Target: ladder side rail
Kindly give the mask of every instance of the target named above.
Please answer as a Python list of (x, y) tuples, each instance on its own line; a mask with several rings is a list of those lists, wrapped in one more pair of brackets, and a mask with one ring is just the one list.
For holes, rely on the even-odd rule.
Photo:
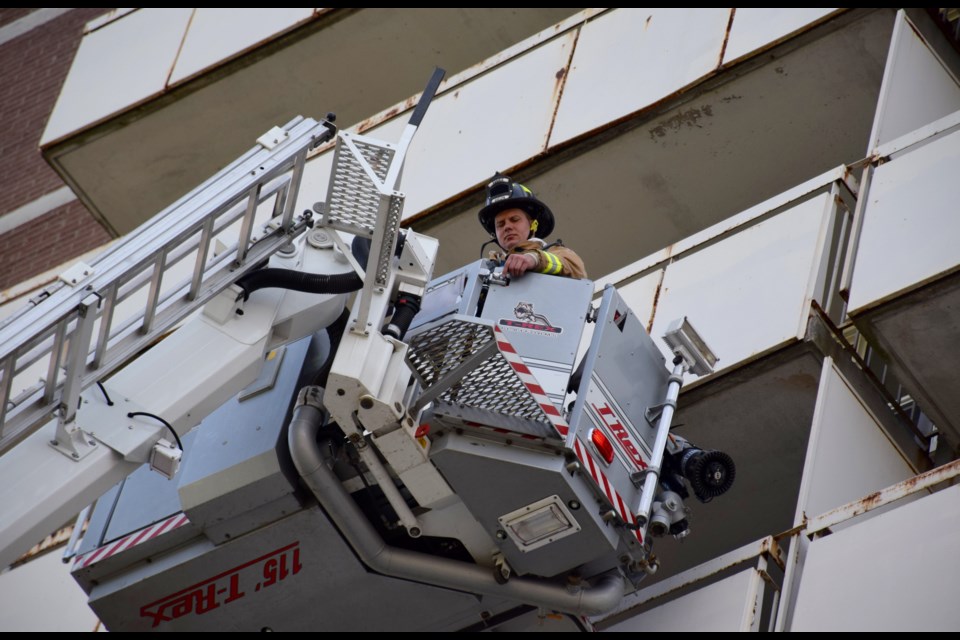
[[(330, 132), (329, 127), (310, 122), (303, 132), (306, 140), (297, 140), (262, 159), (257, 148), (247, 154), (251, 159), (262, 160), (238, 186), (244, 187), (226, 203), (222, 202), (211, 211), (208, 202), (180, 217), (177, 223), (164, 229), (163, 238), (144, 238), (141, 233), (123, 246), (126, 250), (111, 253), (107, 272), (94, 277), (100, 284), (102, 307), (106, 313), (100, 316), (100, 328), (91, 352), (84, 348), (84, 358), (74, 354), (74, 368), (64, 378), (64, 382), (58, 382), (59, 353), (52, 353), (56, 341), (51, 336), (60, 326), (65, 334), (68, 322), (77, 325), (77, 306), (70, 307), (40, 331), (48, 335), (46, 342), (31, 355), (31, 364), (46, 355), (51, 358), (47, 381), (29, 395), (29, 401), (19, 396), (17, 406), (11, 407), (9, 396), (16, 373), (29, 365), (17, 366), (20, 350), (13, 344), (0, 357), (0, 371), (8, 371), (0, 381), (0, 398), (3, 410), (0, 414), (0, 452), (4, 451), (34, 430), (51, 414), (58, 402), (57, 391), (70, 380), (69, 390), (81, 389), (106, 376), (136, 354), (154, 337), (167, 330), (246, 272), (306, 229), (306, 218), (295, 222), (292, 215), (308, 149)], [(150, 290), (143, 315), (133, 320), (144, 319), (137, 336), (125, 326), (121, 331), (129, 333), (122, 341), (111, 328), (113, 313), (118, 304), (138, 290), (137, 282), (121, 287), (121, 280), (133, 272), (133, 279), (149, 279)], [(257, 258), (244, 269), (240, 263), (250, 249), (250, 233), (257, 206), (275, 194), (278, 199), (273, 212), (281, 209), (291, 222), (273, 236), (272, 242), (255, 241)], [(236, 256), (232, 263), (225, 259), (215, 259), (216, 284), (203, 288), (210, 273), (204, 259), (217, 232), (232, 224), (244, 212), (241, 240), (221, 257)], [(166, 294), (160, 294), (164, 271), (194, 251), (198, 256), (192, 276)], [(136, 245), (153, 250), (131, 267), (129, 258), (136, 256)], [(96, 293), (95, 281), (78, 291), (65, 291), (65, 296)], [(98, 315), (94, 312), (83, 324), (85, 331), (92, 331)], [(236, 208), (236, 215), (222, 215), (245, 199), (246, 207)], [(125, 345), (118, 354), (111, 354), (111, 343)], [(34, 339), (21, 332), (19, 342)], [(206, 183), (213, 189), (221, 180), (211, 180)], [(161, 304), (164, 308), (162, 322), (157, 321)], [(48, 311), (53, 303), (47, 302), (42, 308)], [(31, 318), (20, 317), (22, 325)], [(33, 336), (37, 336), (37, 326), (33, 325)], [(89, 334), (83, 341), (89, 346)], [(4, 327), (6, 334), (14, 331)]]
[[(166, 222), (165, 217), (169, 212), (182, 207), (197, 195), (222, 181), (223, 177), (239, 171), (241, 174), (251, 169), (251, 165), (260, 161), (254, 158), (262, 154), (265, 150), (261, 145), (257, 144), (232, 161), (217, 173), (203, 181), (193, 190), (182, 196), (152, 218), (146, 221), (133, 232), (135, 233), (148, 228), (161, 225), (161, 223)], [(302, 116), (297, 116), (281, 128), (289, 132), (305, 121), (316, 122)]]
[[(273, 171), (263, 171), (263, 167), (274, 169), (281, 164), (295, 165), (296, 155), (304, 148), (313, 146), (317, 137), (329, 131), (323, 125), (309, 119), (290, 132), (290, 139), (276, 150), (272, 151), (257, 147), (244, 162), (232, 167), (228, 176), (223, 172), (140, 226), (122, 241), (110, 248), (93, 263), (96, 271), (86, 282), (94, 285), (94, 290), (102, 290), (95, 283), (107, 282), (126, 269), (131, 261), (170, 242), (185, 228), (202, 221), (209, 213), (211, 203), (222, 202), (226, 191), (236, 194), (248, 191), (251, 185), (273, 175)], [(27, 308), (0, 328), (0, 359), (32, 333), (41, 317), (55, 313), (54, 308), (71, 308), (77, 305), (84, 294), (69, 287), (60, 287), (40, 304)]]
[[(4, 451), (31, 433), (33, 429), (23, 429), (21, 415), (51, 415), (58, 406), (65, 380), (59, 376), (59, 370), (65, 366), (64, 361), (71, 347), (78, 324), (79, 312), (74, 317), (66, 318), (38, 333), (32, 340), (21, 347), (23, 351), (16, 350), (1, 364), (5, 379), (0, 384), (3, 401), (0, 417), (0, 452)], [(53, 381), (43, 380), (28, 386), (11, 399), (13, 381), (45, 356), (50, 358), (46, 369), (48, 378), (55, 371)]]
[[(133, 273), (133, 277), (125, 281), (122, 276), (107, 286), (105, 292), (100, 294), (103, 301), (97, 349), (100, 357), (95, 363), (102, 359), (102, 351), (106, 348), (103, 339), (105, 331), (109, 331), (111, 327), (111, 319), (107, 313), (143, 288), (154, 275), (147, 269), (156, 256), (149, 256), (127, 269), (126, 275)], [(47, 355), (53, 348), (52, 334), (62, 327), (74, 324), (77, 316), (71, 312), (68, 315), (51, 320), (47, 326), (41, 325), (27, 342), (21, 346), (14, 370), (14, 379), (19, 374)], [(176, 239), (177, 247), (170, 255), (165, 263), (168, 268), (173, 266), (197, 248), (192, 244), (184, 244), (182, 241), (197, 233), (195, 229), (189, 229)], [(213, 227), (214, 236), (237, 220), (242, 212), (242, 207), (232, 211), (227, 210), (227, 217), (220, 213), (214, 213), (209, 219), (213, 220), (222, 215), (217, 226)], [(134, 316), (127, 318), (117, 333), (124, 331), (133, 323), (139, 322), (142, 316)], [(289, 181), (281, 181), (262, 196), (264, 200), (284, 187)], [(217, 258), (217, 264), (221, 263), (236, 245), (234, 244)], [(169, 299), (171, 292), (165, 295), (163, 300)], [(235, 207), (244, 203), (232, 203)]]
[[(257, 251), (250, 251), (248, 264), (235, 268), (232, 253), (226, 252), (218, 262), (220, 267), (208, 284), (193, 301), (188, 301), (186, 295), (189, 290), (189, 280), (166, 296), (167, 305), (158, 309), (152, 328), (149, 333), (144, 334), (136, 317), (126, 322), (123, 335), (115, 335), (97, 368), (92, 367), (96, 354), (96, 350), (88, 355), (87, 366), (76, 373), (67, 374), (77, 379), (78, 389), (83, 390), (102, 378), (106, 378), (141, 352), (146, 345), (226, 288), (284, 245), (307, 229), (307, 220), (303, 219), (290, 233), (284, 233), (280, 230), (255, 245)], [(53, 402), (42, 402), (44, 387), (40, 386), (25, 397), (17, 398), (18, 405), (8, 409), (3, 423), (0, 427), (0, 454), (5, 452), (42, 426), (57, 408), (59, 395), (54, 395)], [(64, 382), (60, 381), (56, 387), (62, 392)]]
[[(210, 184), (202, 193), (193, 192), (182, 198), (180, 204), (171, 205), (129, 234), (121, 241), (110, 247), (93, 261), (94, 275), (86, 282), (91, 283), (108, 280), (111, 273), (131, 268), (129, 263), (149, 249), (149, 244), (157, 244), (156, 236), (163, 237), (178, 222), (182, 222), (186, 213), (192, 213), (221, 195), (222, 187), (214, 192), (215, 186)], [(0, 358), (5, 354), (5, 345), (13, 345), (24, 334), (28, 335), (41, 317), (55, 313), (54, 308), (71, 308), (77, 304), (81, 295), (75, 288), (65, 286), (59, 288), (39, 304), (25, 309), (2, 328), (3, 339), (0, 343)], [(196, 207), (195, 211), (189, 211), (190, 207)], [(259, 160), (254, 157), (247, 162)]]
[(92, 382), (111, 373), (117, 368), (139, 353), (145, 340), (149, 341), (168, 330), (187, 315), (231, 285), (261, 261), (269, 257), (279, 248), (307, 229), (305, 223), (294, 228), (294, 235), (277, 233), (272, 237), (256, 245), (256, 251), (251, 251), (246, 265), (234, 267), (233, 256), (230, 252), (223, 253), (218, 260), (218, 270), (210, 276), (207, 286), (199, 293), (195, 301), (188, 301), (186, 295), (189, 289), (189, 283), (185, 282), (177, 290), (171, 291), (159, 305), (153, 329), (146, 336), (140, 332), (140, 328), (135, 319), (128, 321), (111, 339), (108, 354)]
[[(28, 342), (23, 345), (15, 352), (16, 356), (8, 359), (13, 363), (11, 382), (26, 371), (33, 365), (53, 352), (55, 347), (59, 349), (65, 345), (76, 323), (75, 318), (68, 318), (64, 321), (56, 323), (44, 328), (40, 331)], [(10, 403), (19, 404), (20, 400), (25, 396), (25, 392), (14, 398), (6, 396), (6, 401)], [(6, 365), (6, 360), (0, 367), (5, 371)]]
[(142, 254), (147, 245), (156, 243), (155, 238), (171, 237), (173, 226), (189, 225), (191, 221), (198, 221), (207, 215), (199, 212), (211, 203), (221, 202), (227, 192), (232, 194), (229, 198), (235, 198), (248, 190), (250, 183), (262, 180), (263, 176), (257, 169), (275, 155), (294, 153), (293, 149), (303, 145), (310, 146), (315, 135), (327, 130), (324, 126), (311, 119), (297, 117), (287, 124), (289, 138), (288, 142), (275, 151), (266, 149), (258, 144), (229, 165), (131, 232), (123, 242), (105, 252), (96, 265), (105, 270), (110, 269), (117, 263), (124, 263), (132, 256)]
[[(166, 267), (171, 268), (198, 248), (203, 241), (210, 241), (239, 219), (247, 208), (246, 196), (239, 196), (221, 205), (206, 217), (197, 227), (191, 227), (182, 232), (173, 242), (177, 246), (171, 252), (166, 262)], [(115, 283), (119, 286), (117, 304), (122, 303), (138, 292), (152, 276), (147, 270), (153, 257), (148, 257), (126, 270), (126, 281), (122, 275)], [(198, 288), (202, 283), (202, 279), (207, 267), (201, 264), (198, 271), (196, 266), (191, 278), (198, 280)], [(205, 240), (202, 235), (204, 227), (210, 226), (210, 237)], [(196, 242), (186, 242), (199, 232), (201, 234)], [(236, 248), (236, 244), (232, 244), (224, 254)], [(204, 247), (209, 254), (209, 246)]]
[[(180, 284), (162, 295), (157, 302), (158, 307), (167, 306), (172, 298), (183, 297), (187, 303), (195, 303), (204, 282), (204, 277), (217, 270), (224, 268), (224, 264), (233, 260), (237, 249), (237, 243), (232, 243), (220, 254), (200, 265), (195, 265), (195, 269), (189, 280), (190, 286), (184, 294), (183, 285), (187, 280), (183, 280)], [(226, 211), (213, 214), (205, 219), (200, 229), (199, 247), (203, 251), (197, 256), (209, 254), (209, 242), (224, 230), (237, 221), (246, 209), (246, 202), (241, 201), (224, 203), (220, 208)], [(115, 299), (115, 304), (120, 304), (140, 291), (151, 276), (145, 269), (147, 265), (143, 264), (140, 271), (125, 283), (116, 282), (119, 292)], [(106, 342), (98, 345), (98, 353), (110, 348), (116, 341), (130, 334), (130, 329), (140, 320), (136, 315), (125, 318), (116, 328), (107, 327), (110, 331)], [(289, 177), (281, 176), (260, 193), (259, 205), (275, 194), (285, 195), (289, 184)], [(198, 249), (197, 243), (182, 243), (169, 255), (166, 264), (169, 269)], [(191, 229), (182, 234), (186, 240), (197, 235), (197, 229)], [(101, 353), (99, 359), (92, 362), (93, 366), (98, 367), (103, 358)], [(101, 327), (102, 334), (105, 327)]]
[[(226, 173), (234, 171), (241, 164), (249, 163), (254, 155), (262, 151), (259, 145), (248, 150), (225, 167), (217, 174), (208, 178), (192, 191), (185, 194), (147, 221), (128, 235), (128, 239), (138, 232), (146, 233), (147, 229), (166, 223), (168, 214), (173, 211), (180, 208), (194, 196), (198, 191), (205, 190)], [(28, 306), (18, 310), (0, 322), (0, 330), (13, 323), (21, 316), (28, 312), (32, 307)], [(108, 248), (94, 259), (94, 265), (98, 265), (116, 252), (122, 250), (119, 244)], [(43, 290), (47, 298), (53, 297), (61, 289), (67, 288), (63, 282), (52, 282)], [(288, 128), (299, 121), (299, 117), (284, 126)]]

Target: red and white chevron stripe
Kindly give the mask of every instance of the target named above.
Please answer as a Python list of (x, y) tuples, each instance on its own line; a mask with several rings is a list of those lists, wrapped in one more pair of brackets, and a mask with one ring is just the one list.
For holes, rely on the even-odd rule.
[[(617, 491), (609, 482), (605, 475), (599, 462), (595, 462), (589, 451), (588, 447), (576, 437), (574, 444), (576, 454), (585, 468), (587, 468), (596, 483), (604, 492), (611, 504), (625, 523), (638, 524), (635, 515), (626, 507), (626, 503)], [(643, 542), (639, 528), (634, 531), (638, 541)]]
[(77, 557), (73, 565), (73, 569), (85, 568), (96, 562), (100, 561), (178, 528), (190, 522), (185, 514), (180, 513), (130, 534), (120, 539)]
[(569, 427), (562, 418), (561, 413), (548, 397), (538, 382), (499, 327), (495, 325), (494, 330), (498, 348), (503, 356), (514, 370), (527, 389), (537, 402), (548, 419), (560, 435), (565, 438), (569, 431)]
[[(509, 363), (560, 435), (566, 438), (570, 428), (562, 418), (561, 413), (548, 397), (538, 382), (499, 327), (494, 326), (495, 335), (500, 352)], [(595, 482), (604, 492), (610, 502), (619, 513), (624, 522), (637, 524), (636, 518), (625, 505), (624, 500), (608, 480), (599, 463), (594, 461), (587, 448), (577, 437), (574, 441), (576, 454), (584, 467), (588, 469)], [(638, 540), (642, 542), (642, 537), (639, 529), (634, 532)]]

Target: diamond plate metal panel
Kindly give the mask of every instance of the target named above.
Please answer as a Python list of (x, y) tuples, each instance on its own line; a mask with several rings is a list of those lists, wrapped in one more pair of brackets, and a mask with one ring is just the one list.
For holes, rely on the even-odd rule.
[(331, 227), (371, 239), (377, 222), (382, 195), (379, 187), (372, 181), (363, 164), (350, 147), (350, 142), (358, 150), (362, 158), (381, 183), (386, 177), (395, 152), (391, 145), (342, 133), (337, 142), (334, 159), (334, 175), (328, 191), (323, 223)]
[[(546, 419), (539, 405), (498, 350), (494, 351), (435, 398), (435, 413), (466, 417), (493, 425), (525, 431), (538, 435), (556, 437), (556, 432)], [(448, 320), (425, 326), (411, 339), (408, 360), (427, 394), (435, 384), (449, 382), (444, 380), (495, 340), (492, 326), (463, 316), (453, 316)]]

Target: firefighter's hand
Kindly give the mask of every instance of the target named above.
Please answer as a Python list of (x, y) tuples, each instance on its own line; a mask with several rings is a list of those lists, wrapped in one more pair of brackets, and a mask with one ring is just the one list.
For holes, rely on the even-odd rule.
[(537, 260), (535, 256), (531, 254), (511, 254), (506, 259), (504, 265), (504, 272), (512, 277), (516, 277), (520, 276), (529, 270), (536, 268), (537, 264)]

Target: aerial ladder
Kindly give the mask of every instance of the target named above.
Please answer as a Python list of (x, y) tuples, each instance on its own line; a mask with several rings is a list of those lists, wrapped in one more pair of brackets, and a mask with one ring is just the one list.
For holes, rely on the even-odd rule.
[[(685, 480), (704, 502), (726, 491), (734, 479), (733, 462), (721, 451), (704, 451), (668, 432), (684, 373), (708, 374), (713, 357), (686, 320), (671, 327), (672, 371), (621, 297), (609, 286), (594, 307), (592, 283), (534, 275), (513, 284), (485, 260), (433, 280), (437, 241), (400, 227), (405, 194), (398, 190), (405, 155), (443, 76), (433, 75), (398, 144), (340, 131), (327, 119), (298, 118), (259, 137), (257, 146), (105, 252), (93, 265), (77, 265), (0, 327), (0, 486), (4, 496), (0, 538), (0, 567), (89, 504), (98, 502), (72, 572), (110, 628), (222, 628), (225, 619), (241, 628), (274, 628), (289, 618), (266, 587), (337, 564), (339, 578), (404, 605), (367, 619), (345, 618), (333, 626), (382, 628), (430, 617), (421, 599), (445, 600), (451, 613), (424, 628), (466, 628), (472, 618), (527, 607), (587, 616), (610, 610), (655, 567), (650, 538), (688, 533)], [(309, 153), (337, 139), (326, 200), (298, 215), (297, 198)], [(216, 449), (213, 442), (238, 440), (239, 421), (265, 422), (246, 408), (271, 397), (278, 409), (265, 450)], [(171, 494), (172, 506), (126, 517), (123, 506), (160, 492)], [(352, 611), (343, 603), (307, 613), (296, 627), (309, 628), (320, 617)], [(344, 585), (331, 575), (311, 588), (333, 601)], [(578, 371), (573, 360), (586, 324), (596, 327)], [(288, 588), (283, 607), (311, 608)], [(198, 566), (226, 568), (193, 584)], [(293, 541), (257, 558), (256, 549), (288, 539)], [(308, 365), (314, 345), (324, 353), (323, 364)], [(246, 595), (258, 605), (242, 608), (226, 606)], [(152, 470), (173, 479), (158, 491)], [(39, 383), (23, 384), (40, 369)], [(352, 248), (340, 233), (354, 235)]]

